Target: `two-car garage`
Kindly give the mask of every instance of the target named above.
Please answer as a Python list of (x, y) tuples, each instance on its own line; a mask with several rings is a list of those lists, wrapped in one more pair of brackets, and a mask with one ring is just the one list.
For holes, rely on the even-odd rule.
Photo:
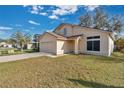
[(56, 42), (50, 41), (48, 42), (41, 42), (40, 45), (40, 52), (44, 52), (49, 53), (56, 54), (55, 50), (56, 52)]
[(40, 39), (40, 52), (43, 52), (55, 54), (63, 54), (64, 52), (63, 45), (64, 47), (64, 40), (66, 40), (66, 38), (51, 32), (47, 32), (43, 34)]
[(56, 38), (50, 34), (49, 33), (45, 33), (45, 35), (44, 33), (40, 40), (40, 52), (44, 52), (49, 53), (56, 54)]

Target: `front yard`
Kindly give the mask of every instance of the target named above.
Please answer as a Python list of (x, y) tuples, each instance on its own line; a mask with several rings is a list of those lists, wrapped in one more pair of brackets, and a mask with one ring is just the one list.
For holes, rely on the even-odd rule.
[(34, 58), (17, 61), (16, 62), (0, 63), (0, 87), (124, 87), (124, 55), (121, 55), (121, 56), (115, 53), (114, 54), (112, 57), (90, 56), (92, 55), (68, 55), (60, 57), (55, 58), (43, 57)]

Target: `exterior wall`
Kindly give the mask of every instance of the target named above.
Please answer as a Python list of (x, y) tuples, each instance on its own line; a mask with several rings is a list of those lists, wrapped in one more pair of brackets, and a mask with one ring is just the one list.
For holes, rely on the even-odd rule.
[(79, 53), (83, 53), (84, 50), (85, 52), (84, 48), (85, 50), (85, 45), (84, 47), (85, 42), (83, 38), (82, 37), (79, 41), (78, 45), (78, 49)]
[(34, 43), (30, 43), (28, 44), (27, 45), (27, 49), (34, 49), (35, 48), (35, 44)]
[(109, 51), (108, 55), (110, 56), (114, 49), (114, 40), (113, 42), (112, 38), (108, 37), (109, 43)]
[(54, 36), (47, 34), (45, 34), (40, 41), (40, 52), (46, 52), (54, 54), (56, 54), (56, 38)]
[[(110, 55), (109, 50), (109, 37), (108, 33), (103, 33), (94, 29), (92, 30), (87, 28), (81, 29), (75, 27), (73, 31), (73, 35), (76, 35), (83, 34), (83, 37), (81, 41), (82, 41), (82, 44), (79, 45), (80, 49), (81, 54), (82, 53), (91, 54), (99, 55), (108, 56)], [(98, 36), (99, 34), (100, 38), (100, 51), (87, 51), (87, 37), (94, 36)], [(82, 50), (81, 48), (82, 46)]]
[(55, 31), (55, 33), (59, 34), (60, 35), (65, 36), (62, 30), (65, 28), (66, 28), (67, 34), (66, 36), (69, 37), (67, 36), (72, 36), (72, 32), (73, 34), (72, 30), (72, 26), (66, 25), (61, 28)]
[[(65, 27), (67, 31), (67, 36), (71, 36), (83, 34), (82, 38), (79, 41), (78, 49), (79, 53), (83, 53), (97, 55), (110, 56), (113, 51), (114, 45), (114, 44), (113, 40), (112, 40), (107, 32), (104, 33), (96, 29), (87, 28), (83, 27), (75, 26), (72, 27), (71, 25), (67, 25), (63, 26), (55, 31), (55, 33), (62, 35), (64, 35), (63, 31), (62, 31)], [(46, 51), (51, 52), (55, 54), (59, 54), (70, 53), (73, 51), (74, 51), (74, 40), (66, 41), (60, 40), (56, 40), (56, 38), (55, 37), (48, 34), (47, 34), (45, 35), (44, 35), (40, 42), (41, 42), (40, 46), (40, 50), (42, 51)], [(100, 51), (87, 51), (87, 37), (91, 37), (89, 36), (100, 36)], [(46, 49), (48, 50), (45, 50)]]
[(27, 44), (27, 49), (32, 49), (32, 45), (34, 44)]
[(73, 43), (74, 45), (73, 41), (67, 41), (57, 40), (57, 54), (60, 55), (58, 54), (70, 53), (74, 50), (74, 46)]

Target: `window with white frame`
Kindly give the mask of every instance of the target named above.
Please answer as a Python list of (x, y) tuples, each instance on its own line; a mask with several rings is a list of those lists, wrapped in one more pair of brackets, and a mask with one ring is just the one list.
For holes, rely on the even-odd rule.
[(100, 36), (90, 36), (92, 37), (87, 37), (87, 50), (90, 51), (100, 51)]

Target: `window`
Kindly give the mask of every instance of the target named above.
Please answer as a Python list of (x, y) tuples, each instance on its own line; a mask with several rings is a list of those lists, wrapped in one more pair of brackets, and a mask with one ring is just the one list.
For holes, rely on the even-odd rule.
[(92, 41), (87, 41), (87, 50), (92, 50)]
[(100, 51), (100, 39), (99, 41), (100, 37), (101, 36), (90, 36), (92, 37), (87, 37), (87, 50), (92, 51)]
[(87, 41), (87, 50), (92, 51), (100, 51), (100, 40), (96, 40), (98, 41)]
[(67, 35), (67, 31), (65, 27), (64, 30), (64, 35)]
[(93, 47), (94, 51), (100, 51), (100, 40), (96, 41), (95, 40), (93, 45), (95, 45)]
[(99, 36), (93, 36), (91, 37), (87, 37), (87, 39), (99, 39), (101, 37)]
[(61, 33), (66, 36), (67, 34), (67, 29), (65, 28), (61, 30)]

